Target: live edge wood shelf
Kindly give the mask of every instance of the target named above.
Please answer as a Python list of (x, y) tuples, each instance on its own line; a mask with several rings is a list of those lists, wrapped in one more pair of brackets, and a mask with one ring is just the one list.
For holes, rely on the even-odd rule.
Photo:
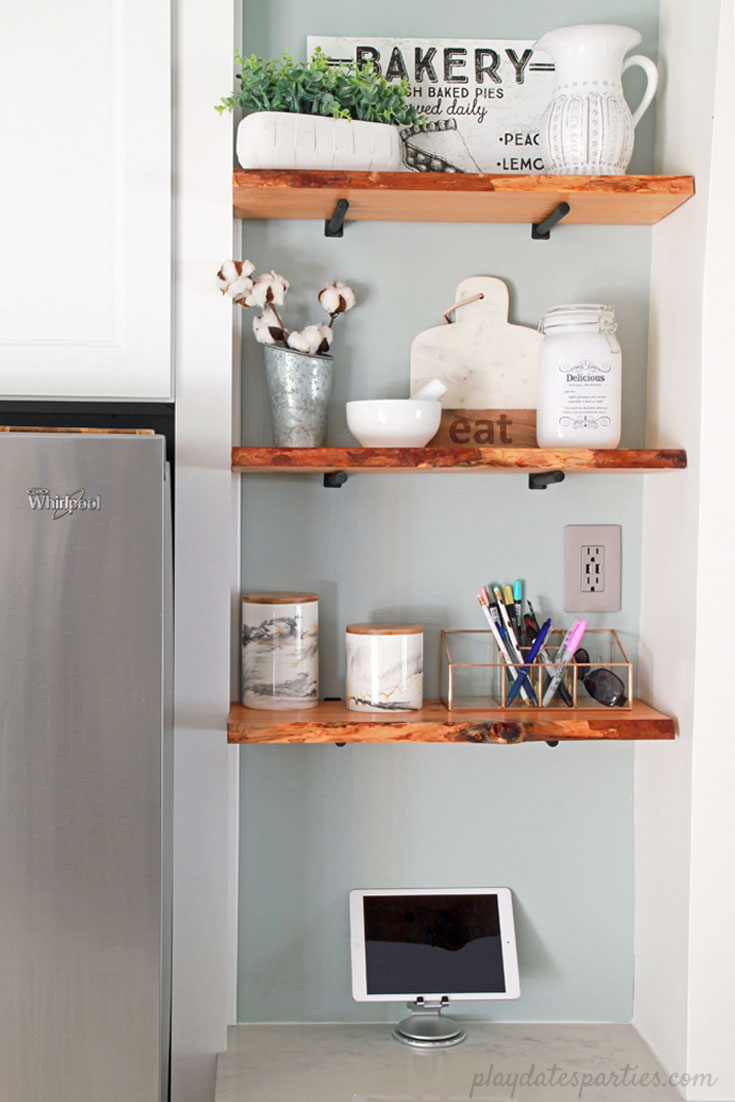
[(543, 711), (530, 709), (483, 712), (457, 711), (450, 713), (440, 701), (429, 701), (420, 712), (399, 714), (359, 713), (348, 710), (343, 702), (325, 701), (314, 708), (300, 711), (265, 711), (250, 709), (236, 703), (231, 706), (228, 728), (228, 742), (246, 745), (276, 743), (327, 743), (446, 742), (476, 744), (512, 744), (529, 741), (624, 740), (667, 740), (676, 737), (673, 719), (636, 700), (631, 709), (588, 709)]
[[(250, 219), (330, 219), (339, 199), (349, 200), (348, 220), (440, 222), (533, 223), (541, 222), (563, 201), (570, 205), (567, 224), (652, 225), (671, 213), (695, 193), (691, 176), (619, 176), (615, 177), (338, 172), (255, 170), (234, 172), (233, 200), (235, 216)], [(443, 742), (473, 744), (512, 744), (526, 741), (668, 739), (676, 737), (673, 719), (636, 700), (631, 709), (519, 710), (450, 713), (441, 702), (427, 702), (421, 712), (398, 715), (352, 712), (341, 702), (328, 701), (305, 711), (259, 711), (232, 704), (228, 726), (228, 741), (245, 745), (275, 743)], [(686, 468), (686, 452), (678, 450), (556, 450), (525, 448), (354, 448), (284, 449), (261, 447), (235, 447), (232, 451), (232, 469), (250, 473), (431, 471), (580, 472), (645, 472)]]
[(233, 203), (235, 216), (250, 219), (330, 219), (338, 199), (348, 199), (347, 221), (540, 223), (563, 201), (571, 206), (563, 224), (652, 225), (671, 213), (694, 194), (694, 180), (688, 176), (614, 176), (492, 175), (400, 172), (390, 173), (277, 170), (235, 170), (233, 182)]
[(571, 473), (609, 472), (613, 473), (648, 472), (685, 469), (687, 452), (680, 450), (595, 450), (585, 449), (567, 450), (495, 447), (379, 448), (283, 448), (242, 446), (232, 448), (232, 466), (234, 470), (252, 473), (291, 473), (375, 472), (464, 471), (525, 472), (529, 473), (560, 470)]

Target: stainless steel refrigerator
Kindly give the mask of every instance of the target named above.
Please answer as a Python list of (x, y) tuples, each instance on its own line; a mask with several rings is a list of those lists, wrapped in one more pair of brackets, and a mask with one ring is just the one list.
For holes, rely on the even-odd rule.
[(0, 1102), (159, 1102), (167, 1097), (170, 1002), (170, 543), (164, 439), (158, 435), (0, 431)]

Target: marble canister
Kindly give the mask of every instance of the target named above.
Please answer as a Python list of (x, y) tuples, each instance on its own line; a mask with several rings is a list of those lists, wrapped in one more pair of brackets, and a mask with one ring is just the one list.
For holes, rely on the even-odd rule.
[(423, 629), (421, 625), (378, 623), (348, 624), (346, 631), (346, 700), (348, 709), (362, 712), (383, 711), (389, 712), (414, 711), (421, 709), (423, 701)]
[(317, 594), (276, 592), (247, 594), (242, 599), (242, 703), (250, 708), (291, 710), (315, 707), (318, 702), (318, 600)]

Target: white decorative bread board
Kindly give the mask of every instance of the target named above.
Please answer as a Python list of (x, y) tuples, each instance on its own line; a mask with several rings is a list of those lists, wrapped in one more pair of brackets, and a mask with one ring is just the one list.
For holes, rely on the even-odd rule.
[(410, 385), (412, 394), (432, 379), (439, 378), (448, 388), (440, 403), (446, 409), (536, 409), (538, 366), (542, 335), (533, 328), (508, 323), (509, 293), (504, 281), (496, 277), (477, 276), (465, 279), (458, 285), (455, 302), (460, 303), (480, 294), (482, 298), (458, 307), (453, 323), (433, 327), (418, 334), (412, 343)]

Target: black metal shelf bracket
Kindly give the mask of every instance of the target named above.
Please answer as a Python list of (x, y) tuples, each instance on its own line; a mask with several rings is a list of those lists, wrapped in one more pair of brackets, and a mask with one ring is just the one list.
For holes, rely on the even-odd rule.
[(328, 238), (342, 238), (343, 234), (345, 217), (349, 208), (349, 201), (346, 199), (339, 199), (336, 204), (334, 211), (330, 219), (325, 220), (325, 236)]
[(564, 472), (559, 470), (553, 471), (531, 473), (528, 477), (528, 488), (532, 490), (544, 490), (551, 484), (561, 483), (565, 478)]
[(346, 471), (336, 471), (324, 473), (323, 480), (323, 484), (325, 488), (339, 488), (345, 484), (348, 478)]
[(571, 207), (569, 203), (562, 201), (540, 222), (531, 225), (531, 236), (533, 240), (550, 240), (551, 230), (561, 222), (571, 211)]

